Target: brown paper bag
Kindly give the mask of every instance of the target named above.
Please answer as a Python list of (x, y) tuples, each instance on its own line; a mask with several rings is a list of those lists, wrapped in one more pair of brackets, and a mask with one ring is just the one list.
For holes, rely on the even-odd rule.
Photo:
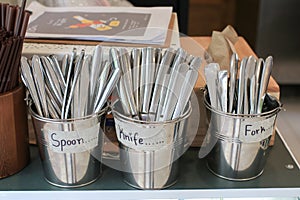
[(235, 51), (234, 45), (237, 41), (238, 39), (238, 35), (232, 26), (228, 25), (222, 32), (217, 31), (213, 31), (212, 36), (211, 42), (207, 50), (214, 62), (219, 63), (221, 70), (225, 69), (229, 70), (229, 65), (231, 56)]

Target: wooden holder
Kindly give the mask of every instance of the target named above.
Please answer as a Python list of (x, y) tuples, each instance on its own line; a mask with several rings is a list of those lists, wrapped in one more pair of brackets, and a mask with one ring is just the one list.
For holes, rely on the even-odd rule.
[(23, 86), (19, 86), (19, 87), (10, 92), (5, 93), (0, 95), (0, 111), (1, 115), (0, 120), (0, 179), (14, 174), (18, 172), (26, 166), (29, 162), (30, 155), (29, 154), (28, 126), (27, 117), (27, 112), (25, 100), (25, 91)]

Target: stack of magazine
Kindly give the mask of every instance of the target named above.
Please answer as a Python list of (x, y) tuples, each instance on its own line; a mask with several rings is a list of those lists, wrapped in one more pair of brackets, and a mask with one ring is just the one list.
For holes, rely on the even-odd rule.
[(48, 7), (44, 6), (39, 3), (34, 1), (26, 8), (32, 12), (26, 35), (26, 38), (51, 39), (87, 40), (96, 41), (121, 42), (126, 43), (153, 44), (162, 44), (166, 41), (168, 29), (172, 13), (172, 7), (153, 7), (149, 8), (137, 7), (103, 7), (99, 6), (89, 7)]

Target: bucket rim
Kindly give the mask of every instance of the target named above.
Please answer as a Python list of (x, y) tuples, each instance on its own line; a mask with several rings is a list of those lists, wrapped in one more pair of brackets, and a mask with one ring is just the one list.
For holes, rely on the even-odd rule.
[(96, 113), (92, 113), (92, 114), (81, 117), (74, 118), (60, 119), (55, 119), (43, 117), (37, 114), (33, 109), (34, 104), (30, 103), (28, 107), (28, 110), (30, 115), (37, 120), (48, 123), (71, 123), (75, 121), (80, 121), (94, 118), (98, 117), (97, 118), (102, 116), (105, 115), (108, 109), (108, 106), (105, 106), (103, 109)]
[(178, 117), (174, 119), (170, 120), (160, 121), (147, 121), (133, 118), (125, 115), (121, 113), (114, 109), (114, 105), (121, 101), (118, 98), (111, 106), (111, 110), (115, 118), (115, 116), (116, 116), (123, 121), (124, 121), (141, 124), (148, 125), (159, 125), (166, 124), (177, 123), (186, 119), (191, 115), (192, 111), (191, 101), (188, 101), (188, 106), (185, 110), (185, 112)]

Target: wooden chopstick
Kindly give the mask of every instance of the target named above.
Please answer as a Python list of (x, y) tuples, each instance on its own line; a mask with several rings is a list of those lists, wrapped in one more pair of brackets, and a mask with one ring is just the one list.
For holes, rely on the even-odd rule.
[(2, 93), (13, 89), (18, 86), (19, 80), (19, 71), (20, 61), (22, 53), (23, 43), (29, 19), (31, 13), (25, 10), (26, 0), (23, 0), (21, 7), (7, 4), (9, 3), (0, 3), (0, 58), (0, 93)]

